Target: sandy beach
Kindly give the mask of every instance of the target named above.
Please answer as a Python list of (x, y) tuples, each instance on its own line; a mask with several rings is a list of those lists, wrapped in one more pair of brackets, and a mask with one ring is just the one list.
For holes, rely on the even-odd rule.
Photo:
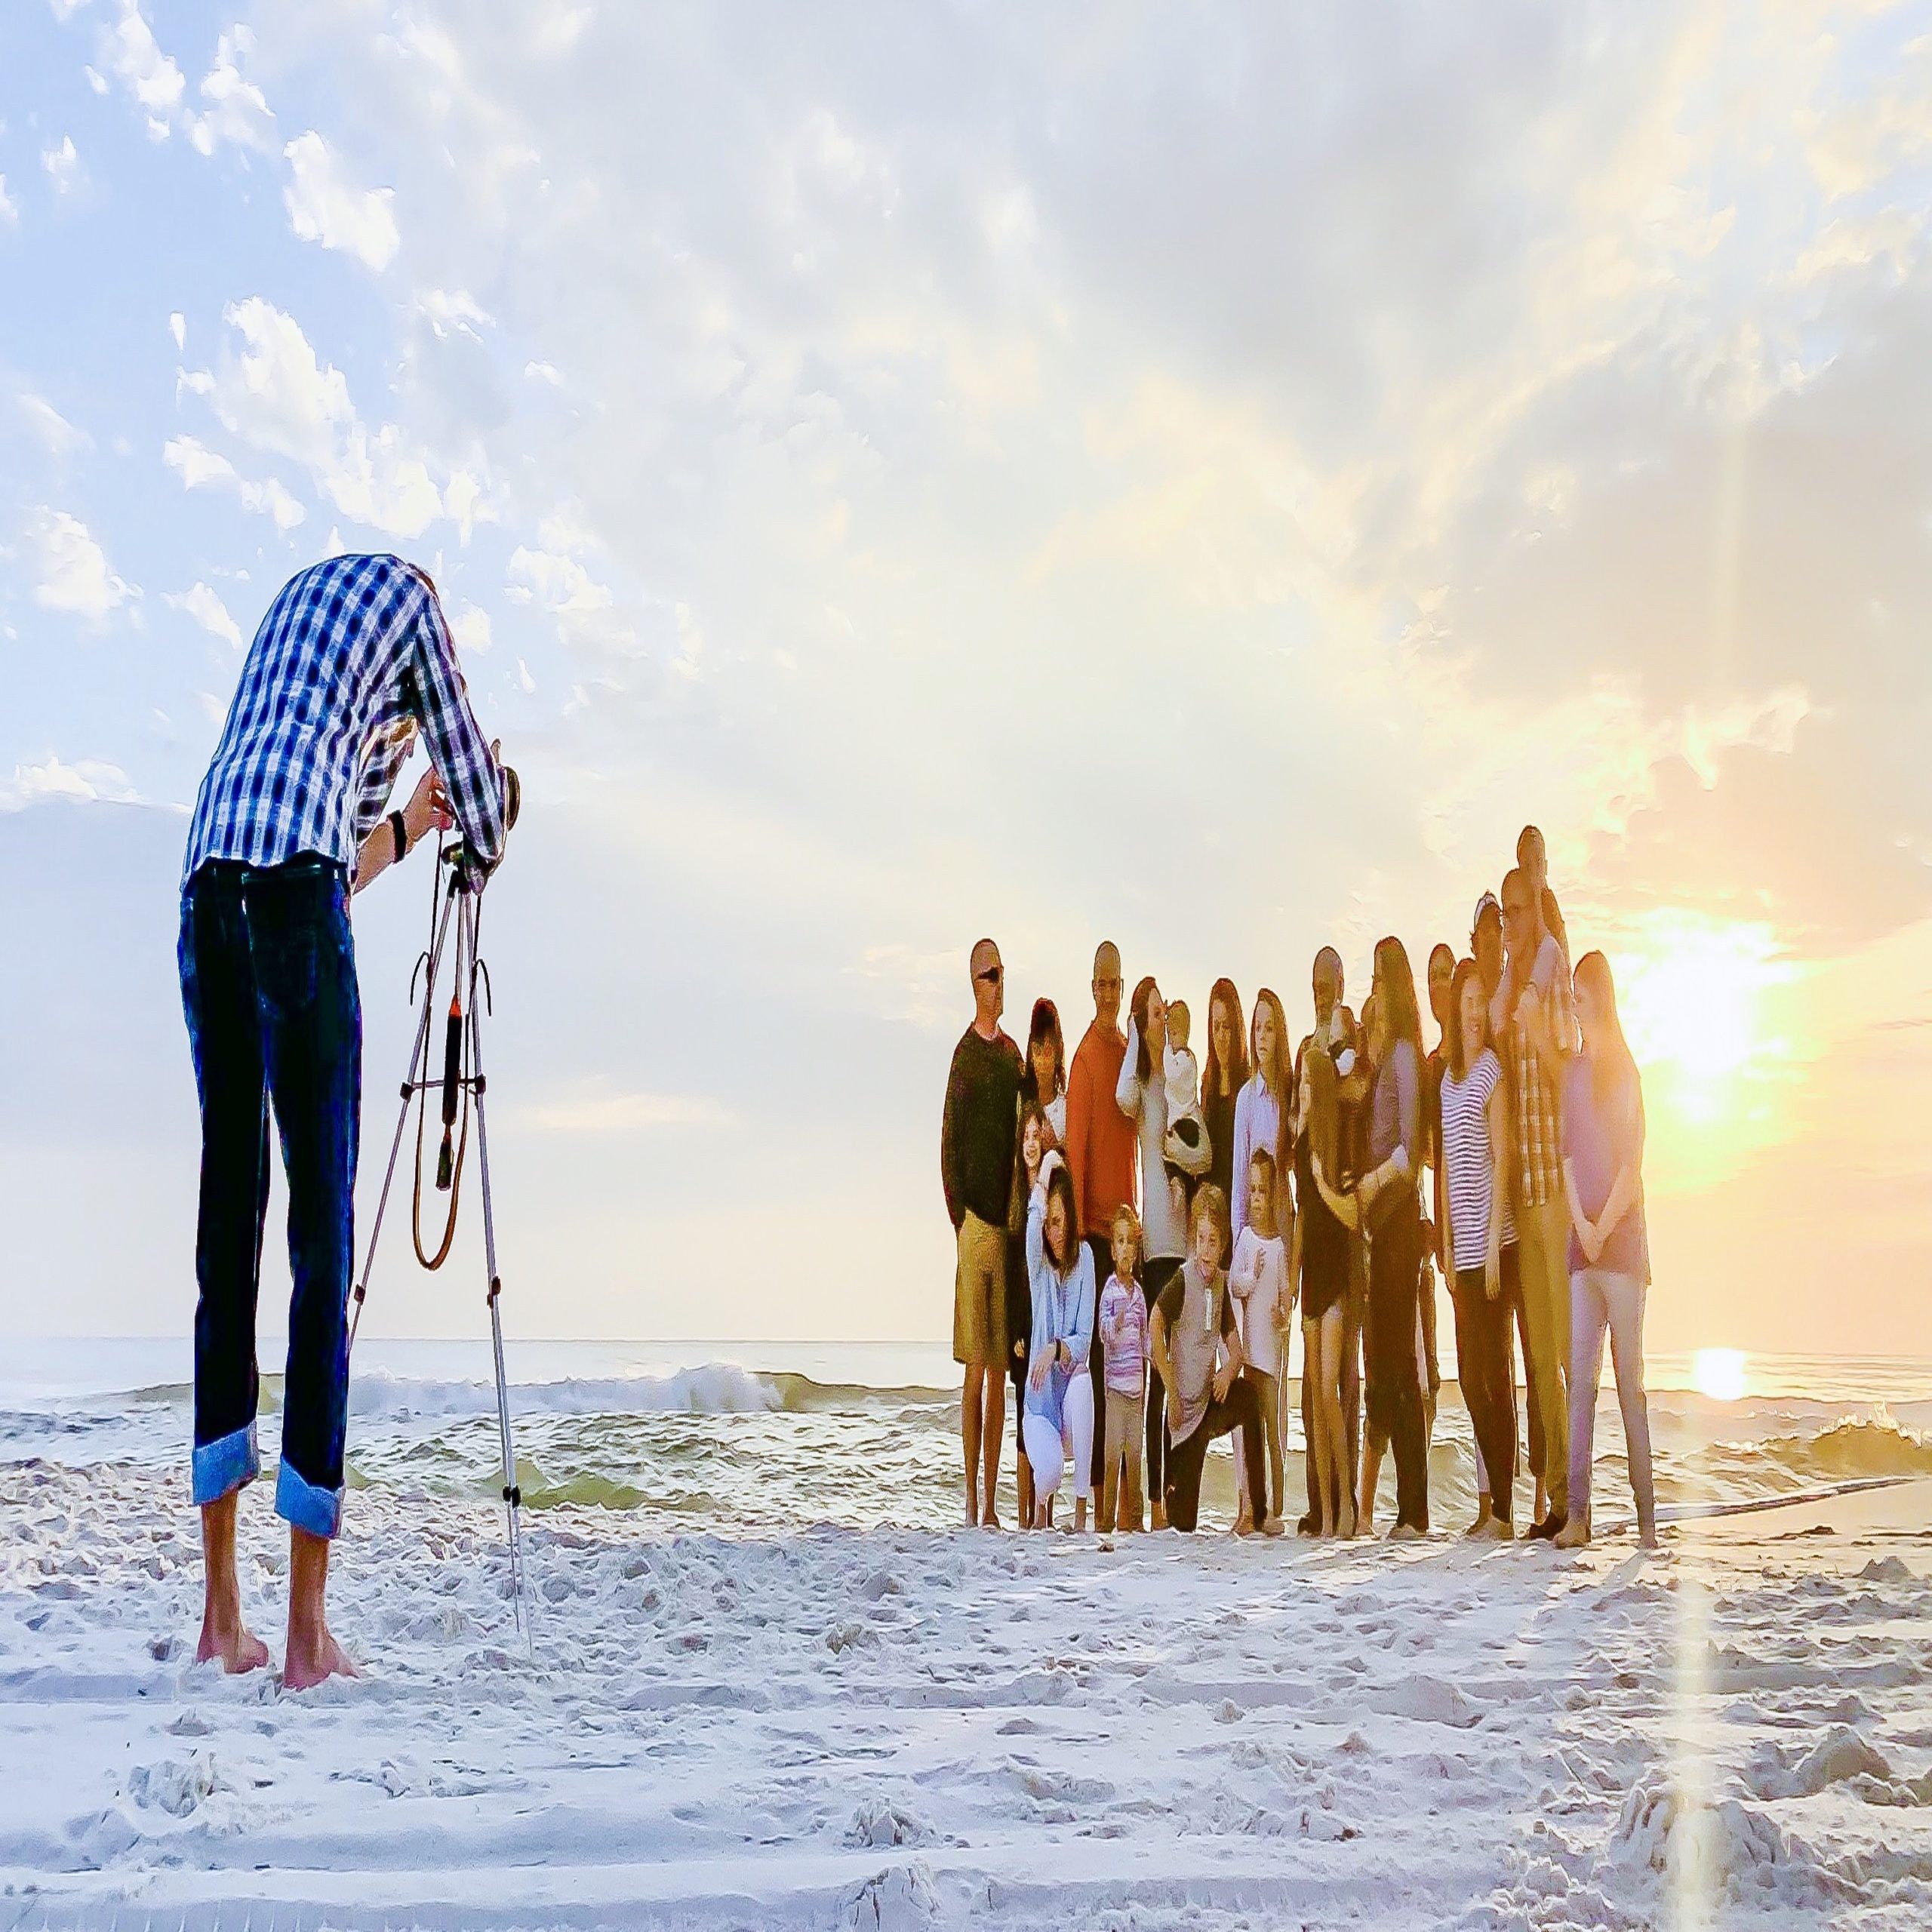
[[(295, 1698), (269, 1672), (230, 1681), (191, 1662), (199, 1588), (183, 1487), (165, 1474), (28, 1460), (0, 1475), (1, 1925), (28, 1927), (1172, 1926), (1585, 1927), (1802, 1923), (1900, 1929), (1932, 1920), (1932, 1484), (1921, 1480), (1673, 1528), (1651, 1557), (1618, 1535), (1574, 1558), (1540, 1548), (1240, 1544), (1222, 1534), (1100, 1540), (822, 1528), (784, 1538), (641, 1535), (612, 1512), (553, 1509), (528, 1529), (534, 1657), (512, 1628), (498, 1516), (485, 1506), (377, 1491), (358, 1495), (332, 1600), (365, 1677)], [(267, 1509), (245, 1510), (245, 1589), (260, 1629), (279, 1639), (285, 1556)]]

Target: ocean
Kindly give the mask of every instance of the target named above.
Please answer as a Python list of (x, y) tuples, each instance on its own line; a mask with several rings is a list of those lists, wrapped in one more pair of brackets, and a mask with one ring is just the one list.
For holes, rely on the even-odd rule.
[[(525, 1342), (507, 1344), (512, 1420), (525, 1503), (535, 1513), (563, 1504), (595, 1506), (634, 1521), (641, 1537), (685, 1533), (770, 1537), (820, 1524), (854, 1529), (949, 1526), (960, 1512), (958, 1374), (944, 1349), (907, 1343)], [(1647, 1368), (1659, 1498), (1666, 1517), (1801, 1495), (1855, 1481), (1932, 1474), (1932, 1361), (1762, 1355), (1709, 1364), (1663, 1355)], [(192, 1423), (190, 1345), (182, 1338), (14, 1341), (0, 1371), (0, 1464), (184, 1469)], [(404, 1497), (494, 1499), (499, 1489), (494, 1391), (488, 1342), (365, 1340), (358, 1344), (352, 1379), (348, 1481)], [(1432, 1513), (1439, 1529), (1459, 1529), (1474, 1512), (1474, 1458), (1469, 1423), (1451, 1378), (1443, 1387), (1430, 1457)], [(1600, 1515), (1621, 1515), (1629, 1506), (1622, 1430), (1607, 1361), (1596, 1434), (1595, 1491)], [(1211, 1456), (1203, 1500), (1210, 1520), (1232, 1515), (1232, 1466), (1223, 1444)], [(1291, 1517), (1300, 1512), (1303, 1446), (1291, 1382), (1287, 1482)], [(261, 1433), (265, 1463), (275, 1455), (281, 1379), (263, 1377)], [(1011, 1405), (1004, 1464), (1006, 1521), (1014, 1520)], [(1392, 1469), (1384, 1470), (1381, 1522), (1392, 1513)]]

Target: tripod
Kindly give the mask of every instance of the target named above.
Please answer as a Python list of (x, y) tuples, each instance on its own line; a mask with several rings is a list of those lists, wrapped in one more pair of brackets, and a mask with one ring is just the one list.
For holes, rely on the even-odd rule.
[[(478, 950), (484, 873), (466, 844), (438, 844), (437, 870), (448, 867), (447, 882), (432, 885), (432, 940), (411, 975), (411, 998), (419, 972), (423, 976), (422, 1004), (407, 1075), (401, 1084), (401, 1109), (361, 1275), (353, 1288), (349, 1348), (353, 1348), (412, 1100), (418, 1105), (412, 1232), (417, 1259), (426, 1269), (440, 1269), (454, 1242), (472, 1100), (475, 1113), (499, 1431), (503, 1499), (506, 1506), (514, 1608), (518, 1626), (528, 1641), (531, 1633), (525, 1620), (519, 1491), (507, 1392), (485, 1112), (486, 1087), (481, 1046), (481, 1011), (491, 1004), (490, 976)], [(426, 1251), (423, 1239), (422, 1155), (428, 1094), (440, 1090), (441, 1133), (435, 1186), (451, 1197), (444, 1231), (434, 1254)], [(431, 1078), (431, 1028), (438, 980), (454, 923), (453, 971), (441, 1076)]]

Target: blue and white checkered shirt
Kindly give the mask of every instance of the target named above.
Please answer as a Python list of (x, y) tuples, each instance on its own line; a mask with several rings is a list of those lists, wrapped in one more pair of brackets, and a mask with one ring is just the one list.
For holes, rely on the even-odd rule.
[(361, 843), (378, 822), (420, 724), (459, 828), (486, 866), (500, 857), (504, 835), (503, 778), (468, 703), (455, 648), (432, 584), (420, 568), (392, 555), (339, 555), (298, 574), (279, 592), (254, 635), (220, 743), (198, 795), (184, 858), (183, 887), (205, 861), (220, 858), (266, 867), (309, 852), (340, 860), (353, 877)]

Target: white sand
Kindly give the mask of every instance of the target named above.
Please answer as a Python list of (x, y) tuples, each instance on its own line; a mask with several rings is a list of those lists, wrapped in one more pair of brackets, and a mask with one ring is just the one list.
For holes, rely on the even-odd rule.
[[(1543, 1549), (1235, 1545), (1223, 1535), (1122, 1540), (807, 1531), (784, 1542), (630, 1541), (621, 1516), (550, 1512), (528, 1537), (540, 1616), (533, 1667), (512, 1632), (497, 1518), (388, 1494), (356, 1494), (334, 1595), (339, 1626), (368, 1670), (363, 1681), (292, 1697), (267, 1672), (232, 1681), (190, 1663), (199, 1597), (190, 1517), (180, 1484), (129, 1469), (14, 1466), (0, 1478), (0, 1926), (518, 1927), (546, 1925), (1623, 1926), (1709, 1923), (1924, 1927), (1932, 1914), (1932, 1482), (1679, 1531), (1647, 1559), (1620, 1538), (1573, 1559)], [(265, 1491), (245, 1499), (244, 1582), (257, 1629), (279, 1651), (283, 1560)]]

